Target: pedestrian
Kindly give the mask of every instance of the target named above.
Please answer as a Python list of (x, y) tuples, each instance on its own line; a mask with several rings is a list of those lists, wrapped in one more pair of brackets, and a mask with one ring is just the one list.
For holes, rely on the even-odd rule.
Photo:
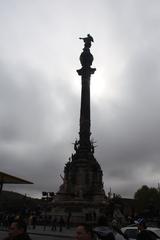
[[(151, 234), (147, 229), (146, 222), (145, 224), (145, 219), (143, 218), (139, 218), (134, 222), (138, 225), (137, 226), (139, 233), (137, 234), (137, 238), (135, 239), (140, 240), (155, 240), (153, 239), (153, 235), (151, 235)], [(155, 238), (156, 240), (156, 237)]]
[(55, 216), (51, 223), (52, 225), (51, 229), (52, 231), (56, 231), (57, 229), (57, 218)]
[(63, 217), (61, 216), (59, 220), (59, 232), (62, 232), (63, 228), (65, 224)]
[(76, 237), (75, 235), (76, 240), (92, 240), (94, 239), (94, 235), (91, 227), (87, 224), (81, 223), (83, 224), (79, 224), (76, 229)]
[(31, 214), (28, 218), (28, 229), (30, 229), (32, 225), (32, 221), (33, 215)]
[(71, 216), (71, 212), (69, 212), (67, 218), (66, 222), (67, 228), (68, 230), (70, 228), (71, 218), (72, 214)]
[(35, 214), (32, 216), (32, 229), (36, 229), (37, 218)]
[(25, 222), (21, 220), (16, 220), (12, 222), (9, 227), (8, 237), (7, 237), (3, 240), (31, 240), (31, 239), (27, 233), (27, 227)]

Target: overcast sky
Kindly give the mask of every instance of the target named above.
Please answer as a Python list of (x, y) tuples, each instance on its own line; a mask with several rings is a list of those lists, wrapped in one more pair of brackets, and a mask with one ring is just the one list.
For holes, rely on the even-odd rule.
[(107, 193), (110, 189), (123, 197), (133, 197), (136, 190), (145, 184), (151, 187), (156, 187), (160, 181), (160, 36), (160, 0), (83, 0), (79, 1), (71, 0), (0, 0), (0, 27), (1, 31), (0, 40), (0, 170), (27, 180), (32, 181), (35, 185), (5, 185), (4, 190), (13, 190), (32, 196), (41, 196), (41, 191), (58, 191), (62, 180), (59, 174), (63, 175), (64, 165), (74, 151), (72, 143), (78, 138), (79, 127), (81, 80), (76, 71), (80, 67), (79, 56), (83, 48), (83, 41), (78, 37), (84, 37), (89, 33), (95, 38), (91, 49), (94, 59), (92, 66), (97, 69), (91, 80), (91, 128), (92, 136), (96, 142), (95, 156), (102, 168), (103, 172), (104, 189)]

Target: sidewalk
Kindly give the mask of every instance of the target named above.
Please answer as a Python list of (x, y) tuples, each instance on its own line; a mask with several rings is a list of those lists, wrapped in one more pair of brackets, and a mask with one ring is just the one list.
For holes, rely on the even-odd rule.
[(75, 232), (75, 228), (70, 228), (68, 229), (64, 227), (63, 228), (62, 232), (59, 232), (59, 230), (57, 227), (57, 231), (53, 231), (50, 229), (52, 228), (47, 226), (45, 230), (44, 231), (44, 227), (42, 226), (36, 226), (36, 229), (28, 229), (28, 234), (32, 234), (41, 235), (53, 236), (62, 238), (66, 237), (64, 238), (74, 238)]
[[(59, 230), (57, 227), (57, 231), (53, 231), (52, 232), (51, 227), (47, 226), (46, 227), (45, 231), (43, 226), (36, 226), (35, 230), (34, 228), (33, 230), (32, 227), (27, 229), (27, 233), (30, 234), (38, 235), (51, 236), (62, 238), (68, 238), (73, 239), (75, 235), (75, 228), (72, 227), (68, 229), (64, 227), (63, 226), (62, 232), (59, 232)], [(0, 229), (0, 231), (6, 231), (8, 230), (2, 229)]]

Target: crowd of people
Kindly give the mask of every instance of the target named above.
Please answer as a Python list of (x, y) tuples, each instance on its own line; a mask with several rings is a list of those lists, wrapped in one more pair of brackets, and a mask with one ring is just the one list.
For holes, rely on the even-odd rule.
[[(129, 240), (129, 239), (120, 229), (118, 225), (118, 223), (115, 219), (110, 223), (108, 223), (106, 216), (101, 216), (97, 222), (96, 226), (92, 226), (88, 224), (84, 223), (78, 224), (75, 231), (75, 240)], [(10, 219), (10, 221), (8, 227), (8, 235), (9, 236), (2, 240), (31, 240), (30, 236), (27, 233), (27, 224), (24, 219), (20, 218), (19, 219), (13, 218), (15, 219)], [(138, 231), (137, 238), (136, 240), (157, 240), (151, 236), (149, 231), (147, 231), (147, 227), (144, 218), (139, 218), (134, 222), (137, 226)], [(57, 218), (54, 218), (52, 223), (51, 230), (56, 230), (57, 222)], [(62, 217), (60, 218), (63, 225), (64, 221)], [(61, 227), (58, 231), (62, 231)]]
[(48, 228), (49, 228), (53, 231), (57, 231), (61, 232), (62, 231), (64, 226), (70, 227), (69, 226), (69, 221), (68, 217), (66, 222), (62, 216), (56, 217), (56, 216), (52, 218), (48, 216), (38, 216), (34, 213), (28, 216), (24, 216), (20, 214), (4, 214), (0, 215), (0, 225), (2, 229), (6, 229), (14, 220), (18, 220), (23, 219), (23, 220), (26, 224), (28, 229), (36, 229), (37, 226), (42, 226), (44, 231)]

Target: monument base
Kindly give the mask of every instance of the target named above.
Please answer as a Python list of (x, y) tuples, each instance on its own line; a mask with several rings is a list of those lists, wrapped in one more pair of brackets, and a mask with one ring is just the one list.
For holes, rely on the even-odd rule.
[[(93, 202), (77, 200), (75, 201), (67, 201), (53, 202), (52, 205), (52, 209), (51, 213), (54, 219), (55, 216), (58, 220), (62, 216), (67, 226), (68, 224), (74, 226), (80, 223), (86, 223), (94, 225), (96, 225), (98, 218), (102, 215), (103, 215), (106, 210), (108, 206), (108, 205), (107, 201), (94, 203)], [(69, 224), (68, 222), (69, 220)]]

